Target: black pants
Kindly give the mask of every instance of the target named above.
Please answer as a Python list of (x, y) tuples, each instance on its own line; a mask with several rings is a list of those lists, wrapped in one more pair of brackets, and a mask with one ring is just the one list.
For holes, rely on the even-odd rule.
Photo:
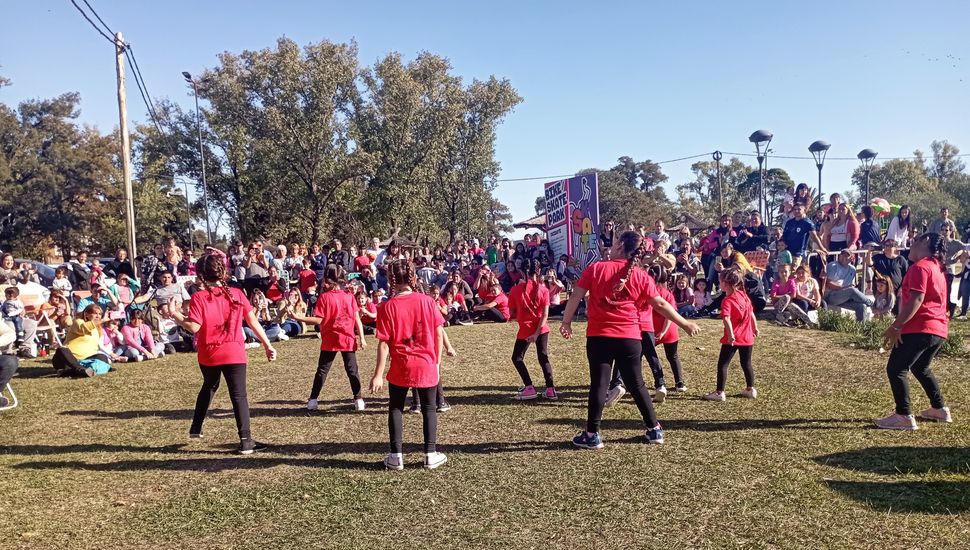
[(631, 394), (647, 428), (655, 428), (658, 424), (656, 414), (642, 377), (641, 356), (641, 340), (594, 336), (587, 338), (587, 354), (591, 379), (588, 404), (587, 431), (593, 433), (599, 432), (611, 374), (614, 366), (618, 369), (624, 385)]
[[(389, 395), (389, 407), (388, 424), (390, 439), (390, 453), (402, 453), (403, 439), (403, 412), (409, 388), (388, 383)], [(424, 453), (436, 452), (437, 413), (436, 408), (436, 387), (416, 388), (417, 392), (420, 397), (421, 408), (423, 419)]]
[(10, 355), (0, 355), (0, 391), (2, 391), (9, 382), (19, 367), (19, 360), (16, 356)]
[(567, 303), (561, 303), (554, 305), (550, 305), (549, 316), (559, 316), (563, 314)]
[(220, 377), (224, 377), (228, 388), (240, 440), (251, 438), (250, 427), (250, 415), (246, 384), (246, 363), (214, 366), (199, 365), (203, 378), (203, 384), (198, 395), (193, 418), (190, 430), (190, 434), (202, 433), (202, 426), (213, 397), (220, 386)]
[[(543, 373), (546, 388), (554, 388), (552, 368), (549, 358), (548, 351), (548, 341), (549, 333), (545, 333), (537, 337), (536, 344), (537, 358)], [(516, 339), (513, 350), (512, 361), (525, 386), (533, 386), (533, 382), (529, 372), (524, 361), (525, 354), (530, 344), (526, 339)]]
[[(332, 351), (321, 350), (315, 375), (309, 399), (317, 399), (324, 385), (333, 362), (338, 352)], [(341, 351), (344, 367), (350, 382), (352, 392), (355, 399), (361, 397), (361, 384), (358, 372), (358, 368), (355, 351)]]
[(954, 316), (957, 304), (952, 301), (952, 286), (956, 275), (949, 273), (945, 273), (946, 285), (947, 310), (950, 317)]
[(720, 392), (724, 391), (727, 383), (727, 375), (729, 364), (733, 359), (736, 352), (739, 354), (741, 366), (747, 387), (754, 387), (755, 379), (752, 361), (753, 346), (731, 346), (726, 344), (722, 344), (718, 360), (717, 381), (716, 390)]
[[(69, 374), (75, 375), (83, 373), (84, 369), (80, 362), (67, 346), (62, 346), (56, 350), (52, 358), (52, 366), (59, 372), (64, 371)], [(110, 358), (103, 353), (99, 352), (86, 359), (93, 358), (99, 359), (106, 363), (110, 364)]]
[[(680, 360), (678, 351), (679, 345), (679, 341), (671, 343), (662, 344), (667, 361), (670, 363), (672, 373), (673, 373), (676, 385), (679, 386), (685, 385), (683, 378), (682, 365)], [(669, 330), (675, 330), (675, 327), (671, 326)]]
[[(661, 363), (656, 348), (656, 341), (654, 332), (641, 332), (641, 350), (642, 355), (647, 361), (652, 373), (655, 384), (655, 388), (665, 386), (665, 381)], [(620, 371), (614, 367), (610, 385), (611, 389), (623, 384)]]
[[(445, 404), (445, 400), (442, 383), (439, 374), (439, 382), (436, 387), (435, 398), (435, 404), (437, 408)], [(413, 403), (420, 405), (423, 402), (420, 393), (417, 388), (412, 388), (411, 391)]]
[(807, 312), (815, 310), (815, 307), (806, 300), (798, 299), (794, 299), (790, 302), (797, 306), (807, 313)]
[(478, 311), (477, 310), (475, 318), (488, 320), (497, 323), (506, 323), (508, 319), (497, 309), (497, 308), (493, 307), (486, 310)]
[(928, 334), (902, 334), (902, 342), (893, 349), (888, 360), (887, 371), (897, 414), (906, 415), (911, 414), (909, 396), (908, 373), (911, 371), (926, 393), (934, 409), (946, 406), (938, 383), (930, 367), (930, 363), (942, 346), (945, 340), (939, 336)]

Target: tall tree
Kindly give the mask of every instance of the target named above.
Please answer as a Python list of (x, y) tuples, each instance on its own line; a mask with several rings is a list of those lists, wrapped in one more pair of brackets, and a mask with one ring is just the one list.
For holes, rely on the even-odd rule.
[(668, 178), (662, 171), (660, 165), (649, 160), (638, 162), (628, 156), (622, 156), (618, 158), (618, 164), (609, 170), (623, 176), (629, 185), (642, 191), (649, 191), (654, 189), (666, 182)]
[(701, 220), (713, 220), (718, 216), (720, 205), (719, 193), (723, 193), (723, 203), (725, 213), (748, 209), (756, 196), (747, 184), (750, 174), (757, 171), (733, 156), (729, 161), (721, 163), (721, 182), (719, 186), (715, 162), (709, 161), (695, 162), (691, 167), (695, 180), (677, 186), (681, 211), (691, 214)]

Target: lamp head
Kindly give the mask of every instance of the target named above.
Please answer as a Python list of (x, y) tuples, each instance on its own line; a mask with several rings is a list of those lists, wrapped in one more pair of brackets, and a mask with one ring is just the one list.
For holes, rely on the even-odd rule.
[(812, 154), (816, 162), (817, 166), (821, 167), (823, 163), (827, 152), (830, 148), (830, 143), (821, 140), (817, 140), (810, 145), (808, 149)]
[(762, 149), (767, 152), (768, 145), (773, 137), (773, 135), (770, 131), (762, 129), (756, 131), (749, 136), (749, 142), (756, 144), (756, 150), (759, 156), (762, 154)]
[(186, 81), (191, 82), (192, 82), (192, 77), (190, 73), (186, 71), (183, 71), (182, 74)]
[(865, 170), (869, 170), (871, 167), (878, 154), (876, 151), (866, 148), (868, 149), (864, 149), (858, 153), (857, 158), (861, 161), (862, 165)]

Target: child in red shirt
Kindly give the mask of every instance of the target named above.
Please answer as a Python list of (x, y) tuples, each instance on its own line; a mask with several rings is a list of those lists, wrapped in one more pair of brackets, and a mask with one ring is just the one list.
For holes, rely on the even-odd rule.
[(509, 302), (508, 296), (502, 292), (500, 284), (495, 281), (490, 288), (491, 292), (487, 295), (481, 297), (483, 303), (476, 305), (473, 309), (476, 313), (476, 318), (488, 320), (498, 323), (504, 323), (508, 321), (510, 317)]
[(388, 283), (395, 295), (382, 305), (378, 313), (376, 333), (378, 343), (376, 369), (370, 383), (371, 392), (376, 393), (382, 388), (385, 366), (390, 356), (390, 368), (388, 372), (390, 453), (383, 460), (387, 469), (402, 470), (404, 466), (402, 453), (403, 437), (403, 413), (409, 388), (416, 388), (420, 397), (423, 420), (424, 448), (425, 454), (424, 467), (431, 469), (442, 465), (448, 460), (444, 454), (436, 451), (437, 412), (435, 407), (439, 373), (440, 358), (444, 343), (443, 319), (431, 297), (415, 290), (417, 283), (415, 266), (408, 260), (399, 260), (386, 263)]
[(322, 291), (317, 299), (313, 317), (294, 317), (299, 321), (320, 325), (321, 351), (307, 406), (308, 410), (318, 410), (318, 398), (337, 353), (341, 354), (353, 395), (352, 403), (356, 411), (365, 411), (365, 403), (362, 397), (356, 354), (358, 343), (354, 332), (359, 336), (360, 348), (366, 348), (363, 326), (358, 311), (357, 303), (353, 295), (342, 288), (344, 274), (342, 268), (334, 263), (327, 267), (323, 280)]
[(721, 272), (719, 281), (725, 296), (721, 305), (721, 315), (724, 325), (724, 335), (721, 340), (721, 349), (718, 361), (717, 381), (716, 390), (705, 395), (703, 399), (713, 401), (726, 401), (725, 389), (727, 381), (727, 369), (736, 352), (739, 354), (741, 366), (745, 377), (746, 389), (740, 393), (742, 397), (753, 399), (757, 397), (757, 391), (754, 385), (754, 372), (752, 364), (752, 356), (755, 337), (760, 334), (751, 301), (744, 290), (742, 275), (738, 269), (728, 269)]
[[(677, 392), (682, 393), (687, 391), (687, 387), (684, 381), (681, 362), (678, 354), (679, 332), (677, 326), (654, 309), (652, 313), (656, 345), (662, 345), (667, 359), (674, 375)], [(676, 304), (675, 296), (667, 287), (669, 276), (667, 272), (663, 267), (656, 265), (650, 268), (649, 273), (655, 278), (660, 296), (670, 304)]]
[(553, 379), (552, 368), (548, 353), (548, 335), (550, 330), (547, 324), (550, 301), (549, 290), (540, 282), (541, 265), (538, 260), (528, 259), (523, 262), (523, 270), (527, 277), (525, 281), (516, 285), (510, 292), (508, 297), (511, 316), (518, 322), (519, 328), (513, 350), (512, 361), (525, 386), (513, 397), (517, 400), (535, 400), (538, 395), (524, 361), (525, 354), (530, 344), (535, 341), (538, 361), (542, 370), (546, 387), (544, 393), (546, 399), (554, 400), (558, 398)]
[(356, 303), (358, 307), (358, 314), (361, 320), (365, 334), (373, 334), (376, 326), (377, 310), (377, 305), (369, 299), (365, 290), (359, 290), (356, 295)]

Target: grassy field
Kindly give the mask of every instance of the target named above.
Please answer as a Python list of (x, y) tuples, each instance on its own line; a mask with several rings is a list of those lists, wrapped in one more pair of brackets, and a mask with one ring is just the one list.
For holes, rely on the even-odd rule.
[[(121, 365), (117, 372), (86, 381), (50, 377), (48, 363), (26, 362), (14, 383), (23, 405), (0, 415), (0, 537), (5, 548), (410, 548), (799, 547), (967, 548), (970, 537), (970, 385), (966, 360), (940, 360), (935, 367), (957, 422), (951, 426), (929, 425), (914, 433), (889, 433), (872, 430), (871, 419), (891, 410), (884, 355), (845, 348), (836, 335), (764, 325), (754, 356), (760, 397), (756, 402), (731, 397), (744, 385), (739, 366), (732, 367), (727, 403), (702, 402), (699, 395), (713, 389), (719, 323), (703, 320), (704, 334), (681, 344), (690, 392), (658, 407), (668, 436), (666, 446), (646, 446), (636, 409), (629, 398), (605, 412), (604, 451), (575, 451), (567, 442), (584, 424), (588, 377), (583, 340), (551, 339), (551, 352), (562, 401), (519, 403), (510, 399), (519, 382), (509, 361), (514, 326), (486, 325), (448, 329), (460, 356), (443, 362), (443, 377), (452, 410), (439, 418), (439, 449), (449, 454), (449, 464), (432, 472), (420, 469), (420, 417), (406, 415), (406, 471), (385, 473), (380, 461), (387, 449), (385, 395), (370, 400), (364, 413), (350, 412), (348, 383), (339, 364), (333, 369), (318, 412), (308, 412), (304, 406), (317, 356), (314, 338), (280, 344), (280, 360), (270, 365), (252, 351), (249, 389), (255, 437), (274, 445), (270, 452), (243, 457), (233, 454), (237, 441), (226, 390), (220, 388), (202, 441), (186, 439), (192, 408), (201, 378), (190, 354), (146, 364)], [(359, 354), (365, 381), (373, 371), (374, 346)], [(913, 391), (915, 408), (928, 406), (918, 386)], [(531, 355), (534, 377), (542, 379)]]

